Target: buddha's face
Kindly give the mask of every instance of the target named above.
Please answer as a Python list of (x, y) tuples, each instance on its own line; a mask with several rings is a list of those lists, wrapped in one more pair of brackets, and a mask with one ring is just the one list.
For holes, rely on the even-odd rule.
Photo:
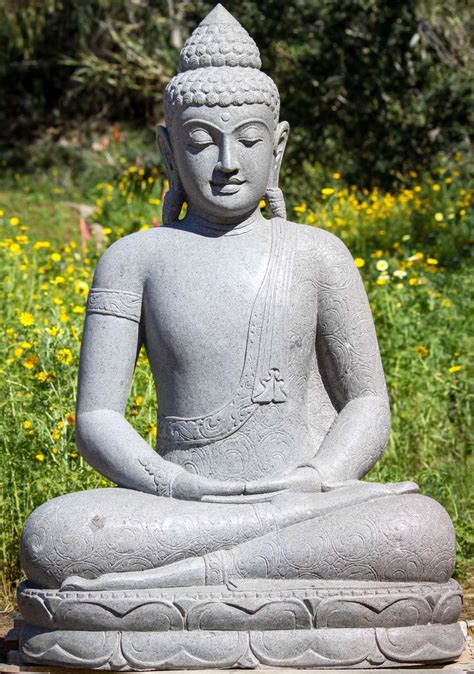
[(198, 214), (207, 219), (218, 220), (242, 217), (256, 209), (266, 190), (274, 158), (275, 124), (271, 109), (262, 103), (249, 105), (222, 107), (190, 106), (179, 111), (173, 121), (170, 137), (174, 161), (186, 194), (188, 205)]

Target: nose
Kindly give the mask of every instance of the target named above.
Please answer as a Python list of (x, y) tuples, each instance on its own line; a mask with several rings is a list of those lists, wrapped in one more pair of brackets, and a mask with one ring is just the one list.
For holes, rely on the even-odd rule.
[(219, 156), (219, 160), (216, 166), (216, 169), (225, 173), (235, 173), (239, 168), (235, 145), (230, 138), (224, 136), (220, 149)]

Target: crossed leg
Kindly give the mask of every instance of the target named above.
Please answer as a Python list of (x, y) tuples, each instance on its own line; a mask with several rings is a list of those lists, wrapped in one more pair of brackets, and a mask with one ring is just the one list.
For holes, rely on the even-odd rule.
[(127, 589), (227, 583), (242, 578), (293, 578), (404, 581), (447, 581), (454, 567), (454, 532), (449, 516), (435, 501), (417, 494), (405, 493), (402, 485), (371, 485), (362, 485), (323, 494), (293, 494), (276, 498), (270, 503), (227, 505), (178, 501), (120, 489), (71, 494), (51, 501), (34, 512), (25, 525), (22, 546), (22, 564), (31, 582), (44, 586), (83, 589)]

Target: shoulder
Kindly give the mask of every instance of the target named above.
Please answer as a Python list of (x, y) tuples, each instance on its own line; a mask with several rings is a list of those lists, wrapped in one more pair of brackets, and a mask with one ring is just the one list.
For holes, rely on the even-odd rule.
[(330, 232), (314, 226), (292, 223), (287, 223), (291, 226), (297, 228), (297, 244), (296, 255), (309, 259), (317, 282), (320, 288), (330, 290), (346, 288), (355, 283), (358, 284), (360, 280), (360, 275), (350, 251), (341, 239)]
[(146, 280), (158, 238), (157, 229), (137, 232), (126, 236), (113, 243), (102, 255), (95, 270), (93, 286), (98, 287), (120, 289), (140, 293)]
[(320, 261), (333, 259), (345, 259), (349, 262), (353, 262), (352, 256), (346, 245), (340, 238), (328, 231), (315, 226), (296, 223), (287, 221), (287, 225), (295, 229), (297, 236), (297, 250), (302, 252), (311, 253), (316, 260)]

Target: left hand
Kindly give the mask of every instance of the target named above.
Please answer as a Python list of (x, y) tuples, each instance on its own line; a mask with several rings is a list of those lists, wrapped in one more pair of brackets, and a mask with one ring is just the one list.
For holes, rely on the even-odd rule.
[(290, 473), (286, 475), (274, 477), (270, 477), (245, 483), (245, 494), (263, 494), (282, 491), (301, 492), (321, 492), (321, 480), (317, 470), (308, 466), (298, 467)]

